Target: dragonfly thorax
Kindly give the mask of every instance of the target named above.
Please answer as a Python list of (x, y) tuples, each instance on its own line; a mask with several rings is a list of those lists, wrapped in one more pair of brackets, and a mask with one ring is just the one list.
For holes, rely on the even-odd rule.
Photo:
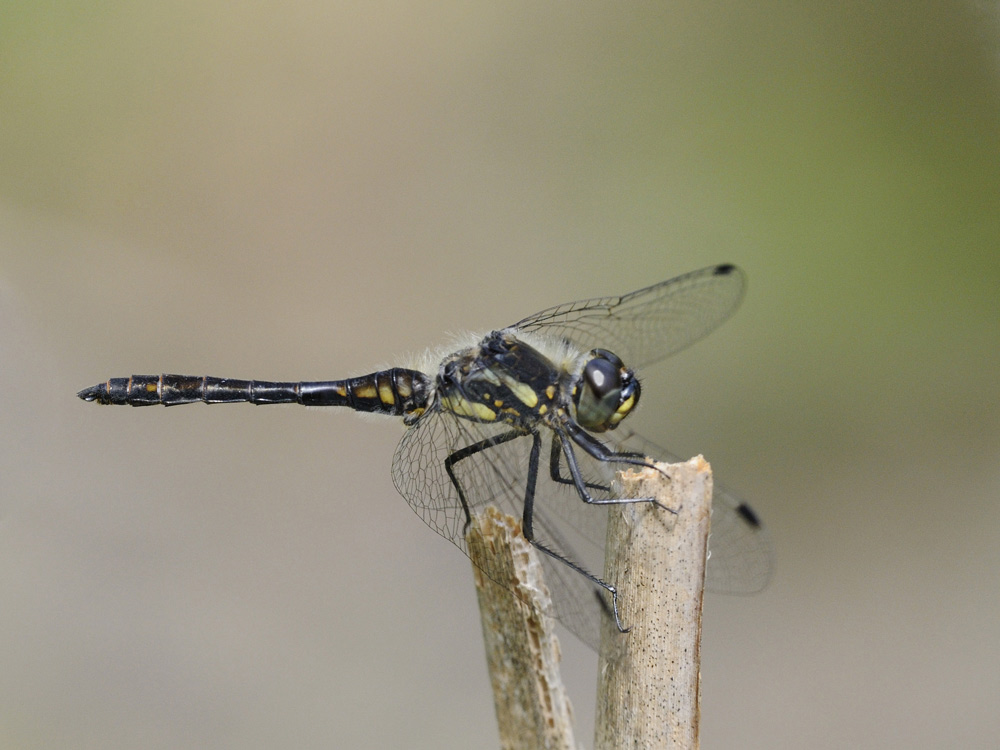
[(563, 370), (547, 356), (512, 333), (495, 331), (483, 338), (479, 344), (449, 356), (440, 367), (436, 383), (441, 407), (457, 416), (479, 422), (501, 422), (519, 426), (527, 426), (552, 417), (561, 407), (569, 407), (569, 399), (561, 383)]
[(603, 349), (596, 349), (567, 362), (554, 360), (512, 332), (496, 331), (483, 338), (479, 344), (451, 355), (441, 364), (436, 385), (442, 408), (460, 417), (478, 422), (501, 422), (529, 428), (539, 420), (550, 421), (556, 418), (572, 418), (586, 430), (599, 433), (615, 428), (636, 406), (640, 392), (639, 380), (614, 353)]

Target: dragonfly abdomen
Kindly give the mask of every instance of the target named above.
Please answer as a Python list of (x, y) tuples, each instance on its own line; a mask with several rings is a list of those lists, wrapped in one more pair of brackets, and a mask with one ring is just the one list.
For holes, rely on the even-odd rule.
[(249, 402), (259, 405), (285, 403), (296, 403), (308, 406), (342, 406), (359, 411), (401, 416), (426, 408), (429, 380), (422, 372), (400, 368), (391, 369), (338, 381), (282, 382), (229, 379), (206, 376), (164, 375), (134, 375), (124, 378), (114, 378), (77, 393), (81, 399), (104, 404), (142, 406), (161, 404), (165, 406), (201, 402), (209, 404), (218, 403)]

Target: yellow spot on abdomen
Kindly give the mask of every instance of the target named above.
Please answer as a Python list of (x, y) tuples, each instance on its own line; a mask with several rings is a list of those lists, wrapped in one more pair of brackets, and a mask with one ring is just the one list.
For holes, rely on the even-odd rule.
[(354, 391), (354, 395), (358, 398), (365, 399), (374, 399), (376, 396), (376, 391), (375, 387), (369, 384), (367, 384), (356, 388)]
[(382, 403), (388, 406), (394, 405), (394, 396), (391, 387), (387, 384), (383, 385), (380, 385), (378, 389), (379, 397)]

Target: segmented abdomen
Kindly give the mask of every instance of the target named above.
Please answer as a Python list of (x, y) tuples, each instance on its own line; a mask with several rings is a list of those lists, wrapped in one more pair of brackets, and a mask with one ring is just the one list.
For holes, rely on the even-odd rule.
[(229, 379), (206, 376), (164, 375), (135, 375), (125, 378), (114, 378), (80, 392), (79, 398), (104, 404), (142, 406), (161, 404), (167, 406), (197, 402), (212, 403), (247, 402), (257, 404), (296, 403), (308, 406), (343, 406), (354, 410), (400, 416), (411, 414), (426, 407), (430, 380), (422, 372), (400, 368), (392, 368), (366, 375), (337, 381), (281, 382)]

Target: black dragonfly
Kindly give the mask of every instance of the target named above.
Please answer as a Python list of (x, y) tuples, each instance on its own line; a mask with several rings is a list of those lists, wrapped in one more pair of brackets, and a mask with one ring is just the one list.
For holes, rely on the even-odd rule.
[[(521, 518), (524, 535), (540, 551), (553, 602), (552, 614), (590, 646), (597, 646), (602, 615), (614, 615), (619, 627), (616, 585), (601, 578), (608, 503), (653, 501), (649, 498), (621, 500), (612, 493), (613, 472), (628, 466), (652, 466), (652, 460), (677, 460), (669, 453), (620, 424), (636, 407), (642, 390), (634, 369), (660, 361), (705, 336), (736, 311), (745, 291), (745, 274), (735, 266), (727, 264), (701, 269), (625, 295), (584, 300), (549, 308), (502, 329), (472, 338), (412, 369), (397, 367), (343, 380), (314, 382), (272, 382), (163, 374), (112, 379), (78, 393), (83, 400), (136, 406), (240, 402), (259, 404), (296, 403), (311, 406), (338, 406), (402, 418), (407, 428), (392, 461), (392, 477), (399, 492), (429, 526), (468, 554), (466, 534), (473, 515), (490, 505)], [(726, 593), (752, 593), (765, 587), (773, 566), (769, 539), (754, 510), (715, 484), (707, 588)]]

